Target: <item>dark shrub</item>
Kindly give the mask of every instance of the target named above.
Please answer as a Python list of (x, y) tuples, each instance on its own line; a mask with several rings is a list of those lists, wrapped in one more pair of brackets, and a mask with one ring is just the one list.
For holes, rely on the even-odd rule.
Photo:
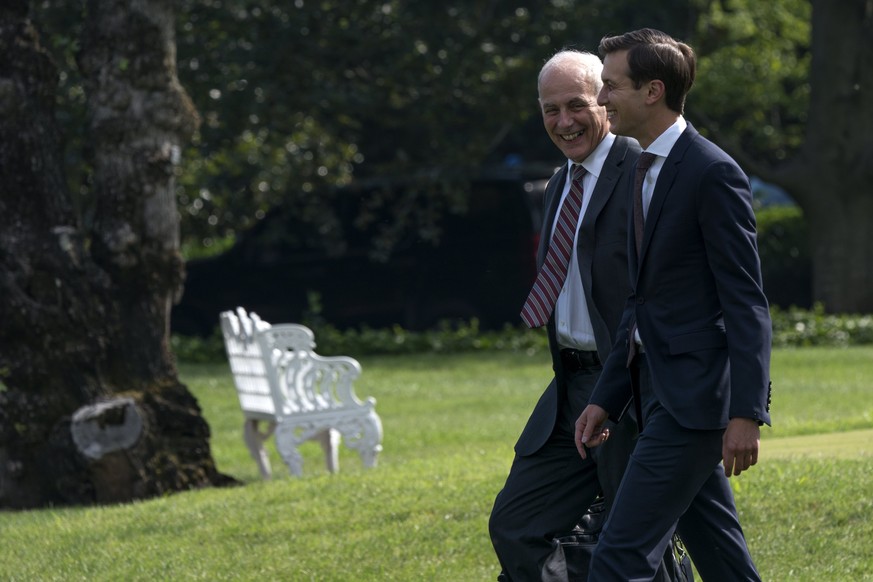
[(773, 305), (786, 309), (792, 306), (808, 309), (812, 306), (811, 260), (809, 251), (807, 226), (800, 208), (796, 206), (770, 206), (757, 211), (759, 253), (761, 258), (764, 289), (769, 301)]

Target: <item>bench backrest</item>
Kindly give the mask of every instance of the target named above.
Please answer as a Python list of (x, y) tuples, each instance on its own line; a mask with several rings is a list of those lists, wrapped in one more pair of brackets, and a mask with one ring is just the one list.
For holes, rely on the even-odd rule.
[(242, 410), (247, 418), (274, 420), (279, 416), (334, 414), (344, 409), (372, 407), (375, 401), (361, 402), (354, 393), (353, 382), (361, 374), (361, 367), (355, 359), (343, 356), (325, 357), (314, 353), (315, 342), (313, 332), (305, 326), (297, 324), (270, 324), (261, 320), (257, 315), (238, 308), (236, 312), (226, 311), (220, 317), (225, 346)]
[(220, 313), (220, 321), (225, 347), (237, 392), (241, 408), (246, 418), (273, 420), (275, 416), (275, 409), (269, 383), (268, 372), (258, 343), (255, 337), (257, 331), (271, 328), (270, 324), (261, 320), (256, 314), (247, 314), (241, 307), (235, 311), (227, 311)]
[(357, 399), (352, 384), (362, 371), (359, 363), (352, 358), (343, 356), (323, 357), (308, 348), (302, 348), (306, 338), (301, 336), (301, 328), (310, 333), (309, 329), (296, 324), (279, 324), (256, 335), (263, 353), (271, 354), (269, 370), (273, 389), (277, 391), (274, 402), (283, 415), (307, 414), (314, 415), (320, 413), (331, 414), (346, 409), (360, 409), (364, 403)]

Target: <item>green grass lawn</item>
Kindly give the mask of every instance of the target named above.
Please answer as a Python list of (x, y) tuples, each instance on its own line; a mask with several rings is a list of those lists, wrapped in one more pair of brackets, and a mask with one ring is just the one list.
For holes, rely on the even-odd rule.
[[(360, 357), (364, 372), (355, 389), (360, 396), (376, 396), (385, 434), (378, 468), (365, 471), (353, 451), (341, 450), (341, 473), (327, 474), (320, 448), (314, 442), (303, 445), (304, 478), (291, 478), (269, 442), (275, 479), (262, 483), (242, 441), (242, 420), (227, 366), (182, 366), (182, 377), (198, 398), (213, 432), (213, 453), (220, 470), (245, 482), (241, 487), (195, 491), (122, 506), (7, 512), (0, 519), (0, 580), (165, 580), (420, 581), (472, 582), (494, 580), (499, 570), (487, 534), (487, 515), (508, 471), (515, 439), (550, 376), (545, 354), (530, 357), (511, 353)], [(754, 556), (765, 580), (873, 580), (873, 348), (776, 350), (773, 363), (773, 428), (763, 431), (761, 462), (733, 482), (742, 521)]]

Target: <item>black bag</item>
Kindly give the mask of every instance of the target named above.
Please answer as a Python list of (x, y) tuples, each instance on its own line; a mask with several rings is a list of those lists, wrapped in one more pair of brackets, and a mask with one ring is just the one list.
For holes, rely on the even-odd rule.
[[(587, 582), (590, 560), (607, 516), (605, 500), (599, 497), (591, 506), (574, 529), (567, 534), (556, 538), (563, 548), (570, 582)], [(690, 559), (678, 534), (674, 534), (673, 538), (665, 553), (661, 566), (655, 580), (659, 582), (693, 582), (694, 578)]]

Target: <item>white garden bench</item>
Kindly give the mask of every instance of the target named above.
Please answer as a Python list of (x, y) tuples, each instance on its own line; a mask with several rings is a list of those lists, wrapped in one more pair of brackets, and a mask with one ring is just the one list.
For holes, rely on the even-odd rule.
[(264, 479), (271, 476), (271, 467), (263, 445), (274, 432), (277, 450), (293, 476), (302, 475), (302, 458), (297, 447), (306, 440), (318, 440), (325, 452), (327, 469), (332, 473), (338, 472), (338, 444), (343, 436), (347, 446), (358, 451), (365, 467), (374, 467), (381, 449), (382, 433), (381, 421), (375, 410), (375, 399), (369, 398), (362, 402), (355, 394), (352, 384), (361, 372), (360, 364), (352, 358), (343, 356), (324, 357), (315, 353), (314, 333), (308, 328), (298, 324), (268, 324), (253, 313), (248, 314), (242, 307), (235, 311), (227, 311), (220, 314), (222, 333), (239, 400), (245, 418), (244, 440)]

